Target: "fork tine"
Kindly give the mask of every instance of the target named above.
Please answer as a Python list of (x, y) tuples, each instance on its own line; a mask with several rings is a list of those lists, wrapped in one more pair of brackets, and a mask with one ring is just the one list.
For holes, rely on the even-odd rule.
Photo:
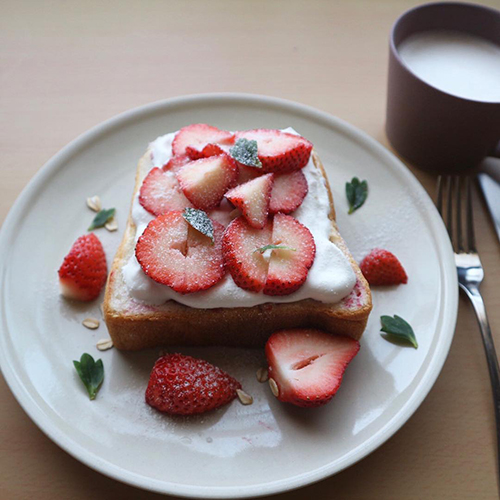
[(437, 198), (436, 205), (439, 213), (443, 218), (443, 198), (442, 194), (443, 188), (443, 177), (439, 174), (437, 181)]
[(447, 176), (446, 194), (447, 198), (447, 220), (446, 224), (448, 232), (452, 245), (453, 247), (453, 231), (452, 208), (452, 176)]
[(467, 221), (467, 230), (468, 252), (477, 252), (475, 239), (473, 219), (472, 189), (472, 184), (471, 180), (469, 176), (467, 176), (466, 181), (466, 205), (467, 215), (466, 213)]
[(464, 247), (462, 239), (462, 232), (461, 209), (461, 186), (462, 184), (460, 175), (455, 178), (456, 204), (456, 230), (457, 250), (459, 253), (464, 251)]

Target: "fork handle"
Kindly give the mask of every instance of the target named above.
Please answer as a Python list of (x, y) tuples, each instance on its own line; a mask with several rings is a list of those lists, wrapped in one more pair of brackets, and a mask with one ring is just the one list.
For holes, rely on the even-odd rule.
[(465, 292), (471, 301), (474, 308), (475, 312), (482, 336), (484, 347), (489, 369), (496, 409), (500, 410), (500, 370), (495, 348), (489, 323), (487, 316), (484, 302), (477, 287), (466, 287), (461, 285), (461, 287)]
[[(466, 287), (461, 284), (459, 285), (469, 298), (474, 308), (479, 325), (482, 337), (488, 365), (493, 394), (496, 421), (497, 435), (497, 465), (499, 476), (500, 477), (500, 372), (498, 360), (487, 316), (484, 302), (477, 287)], [(498, 485), (500, 486), (500, 478)]]

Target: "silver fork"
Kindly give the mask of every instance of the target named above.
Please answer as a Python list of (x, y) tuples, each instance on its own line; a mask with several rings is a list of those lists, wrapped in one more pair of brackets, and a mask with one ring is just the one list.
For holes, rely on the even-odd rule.
[[(480, 285), (484, 277), (484, 271), (476, 247), (474, 231), (472, 200), (472, 182), (470, 177), (449, 176), (445, 177), (439, 176), (438, 180), (436, 205), (446, 225), (454, 250), (459, 286), (470, 300), (474, 308), (481, 333), (488, 365), (493, 393), (497, 433), (497, 483), (500, 488), (500, 371), (495, 348), (486, 312), (485, 305), (479, 290)], [(465, 238), (463, 237), (462, 218), (462, 190), (465, 190)], [(443, 210), (445, 202), (446, 197), (446, 218)], [(454, 226), (456, 234), (454, 239)]]

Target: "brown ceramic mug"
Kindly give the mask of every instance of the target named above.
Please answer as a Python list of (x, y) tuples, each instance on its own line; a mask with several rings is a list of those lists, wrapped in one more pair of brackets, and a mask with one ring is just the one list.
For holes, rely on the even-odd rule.
[(391, 145), (403, 158), (425, 170), (448, 172), (473, 168), (488, 156), (500, 156), (500, 99), (487, 102), (453, 95), (427, 83), (411, 71), (401, 56), (399, 50), (401, 43), (413, 35), (430, 30), (451, 30), (479, 37), (495, 44), (500, 48), (500, 11), (477, 5), (462, 3), (432, 3), (417, 7), (406, 12), (395, 22), (390, 35), (390, 45), (386, 132)]

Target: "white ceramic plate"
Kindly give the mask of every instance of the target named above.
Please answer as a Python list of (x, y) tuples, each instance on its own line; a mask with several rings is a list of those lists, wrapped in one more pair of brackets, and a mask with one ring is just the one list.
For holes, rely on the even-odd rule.
[[(457, 283), (451, 248), (443, 225), (429, 197), (411, 173), (394, 156), (365, 134), (332, 116), (304, 106), (274, 98), (246, 95), (225, 94), (184, 97), (156, 103), (127, 112), (98, 126), (72, 142), (43, 167), (19, 197), (4, 224), (0, 240), (1, 317), (0, 360), (4, 376), (21, 405), (39, 427), (62, 448), (92, 468), (114, 478), (153, 491), (204, 498), (257, 496), (291, 489), (325, 478), (351, 465), (378, 447), (401, 427), (421, 403), (438, 376), (452, 340), (457, 310)], [(144, 403), (144, 391), (158, 350), (127, 354), (116, 350), (98, 353), (95, 341), (108, 337), (104, 323), (95, 331), (86, 330), (80, 323), (87, 316), (101, 317), (98, 301), (90, 305), (71, 306), (59, 297), (56, 271), (74, 240), (85, 232), (93, 215), (84, 205), (87, 197), (98, 193), (105, 207), (117, 207), (119, 233), (98, 230), (110, 263), (125, 225), (137, 162), (151, 139), (193, 122), (205, 122), (227, 129), (293, 127), (313, 142), (326, 167), (336, 203), (339, 227), (358, 261), (373, 247), (389, 248), (401, 259), (409, 275), (409, 285), (374, 291), (374, 306), (359, 354), (347, 370), (342, 387), (332, 402), (320, 409), (300, 409), (277, 402), (266, 385), (257, 383), (254, 372), (265, 362), (262, 351), (213, 348), (181, 350), (216, 363), (237, 378), (254, 398), (252, 406), (242, 406), (236, 401), (222, 409), (200, 417), (185, 419), (173, 418), (158, 413)], [(106, 379), (95, 402), (89, 401), (71, 363), (85, 351), (103, 359)], [(380, 314), (399, 314), (412, 324), (420, 345), (419, 350), (399, 347), (383, 340), (379, 333)], [(370, 193), (366, 205), (348, 217), (343, 185), (355, 175), (368, 180)]]

